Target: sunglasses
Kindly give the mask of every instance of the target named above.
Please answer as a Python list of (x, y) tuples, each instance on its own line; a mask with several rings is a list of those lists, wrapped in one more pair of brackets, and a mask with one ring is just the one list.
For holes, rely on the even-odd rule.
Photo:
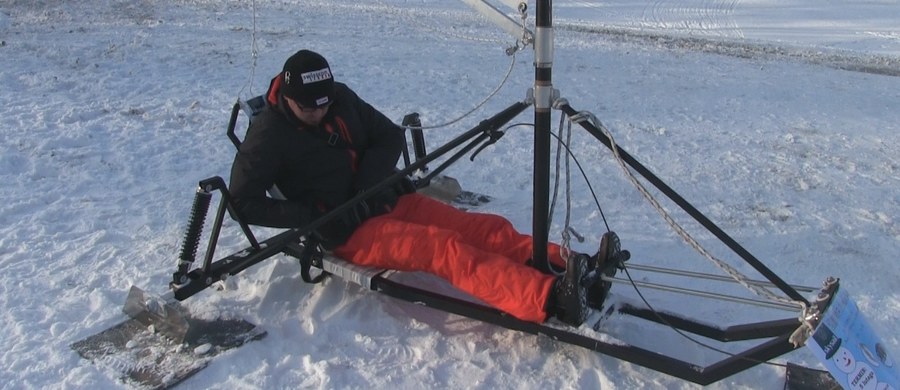
[(314, 113), (321, 110), (326, 110), (330, 107), (331, 103), (331, 102), (328, 103), (324, 105), (316, 107), (305, 107), (295, 102), (296, 105), (301, 112), (306, 113)]

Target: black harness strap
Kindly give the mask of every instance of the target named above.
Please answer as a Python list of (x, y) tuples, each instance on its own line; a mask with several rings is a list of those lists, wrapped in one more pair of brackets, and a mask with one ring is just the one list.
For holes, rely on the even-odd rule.
[(351, 149), (355, 150), (355, 147), (349, 142), (342, 137), (336, 132), (328, 133), (320, 129), (310, 129), (306, 132), (311, 135), (324, 141), (329, 147), (347, 149)]
[(308, 237), (297, 244), (288, 245), (285, 249), (285, 253), (298, 259), (301, 267), (301, 277), (304, 282), (312, 284), (316, 284), (321, 282), (330, 274), (324, 270), (318, 275), (312, 278), (310, 271), (312, 267), (323, 269), (323, 259), (324, 255), (319, 240), (315, 238)]

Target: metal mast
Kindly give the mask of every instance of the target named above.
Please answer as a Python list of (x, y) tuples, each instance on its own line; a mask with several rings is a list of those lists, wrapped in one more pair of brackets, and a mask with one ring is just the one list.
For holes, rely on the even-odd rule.
[(535, 264), (549, 264), (548, 256), (548, 243), (549, 231), (548, 220), (549, 208), (551, 129), (551, 111), (554, 92), (552, 86), (553, 35), (552, 24), (552, 0), (538, 0), (536, 6), (536, 13), (534, 51), (535, 80), (534, 85), (534, 168), (533, 199), (533, 248), (532, 259)]

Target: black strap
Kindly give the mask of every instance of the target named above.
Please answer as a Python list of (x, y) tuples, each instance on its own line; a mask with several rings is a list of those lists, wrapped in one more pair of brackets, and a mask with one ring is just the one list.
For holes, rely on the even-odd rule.
[(301, 266), (301, 277), (305, 283), (316, 284), (321, 282), (330, 274), (324, 270), (314, 278), (310, 276), (310, 271), (313, 265), (321, 269), (322, 267), (323, 253), (318, 240), (314, 238), (308, 238), (303, 244), (303, 249), (301, 254), (298, 258)]
[(308, 132), (309, 134), (326, 142), (330, 147), (346, 149), (355, 149), (351, 143), (347, 141), (336, 132), (329, 133), (323, 130), (319, 129), (310, 129)]

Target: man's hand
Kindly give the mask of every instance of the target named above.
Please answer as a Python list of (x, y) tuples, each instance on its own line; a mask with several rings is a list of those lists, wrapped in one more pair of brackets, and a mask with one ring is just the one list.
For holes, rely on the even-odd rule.
[(315, 230), (324, 241), (324, 246), (329, 249), (342, 245), (347, 241), (359, 225), (364, 221), (369, 218), (370, 214), (369, 205), (364, 202), (360, 202), (355, 205), (343, 213), (333, 218)]
[(394, 189), (389, 187), (383, 190), (369, 198), (364, 202), (369, 210), (369, 217), (377, 216), (391, 212), (396, 205), (398, 199), (398, 195)]
[(317, 233), (325, 241), (324, 245), (330, 249), (343, 244), (348, 240), (358, 226), (368, 219), (391, 212), (396, 205), (399, 197), (408, 193), (415, 192), (415, 186), (408, 178), (404, 178), (393, 186), (386, 188), (358, 203), (344, 213), (334, 218), (317, 229)]
[(366, 200), (369, 210), (369, 218), (391, 212), (396, 205), (400, 196), (411, 193), (416, 191), (416, 187), (409, 178), (404, 177), (393, 185), (384, 189)]

